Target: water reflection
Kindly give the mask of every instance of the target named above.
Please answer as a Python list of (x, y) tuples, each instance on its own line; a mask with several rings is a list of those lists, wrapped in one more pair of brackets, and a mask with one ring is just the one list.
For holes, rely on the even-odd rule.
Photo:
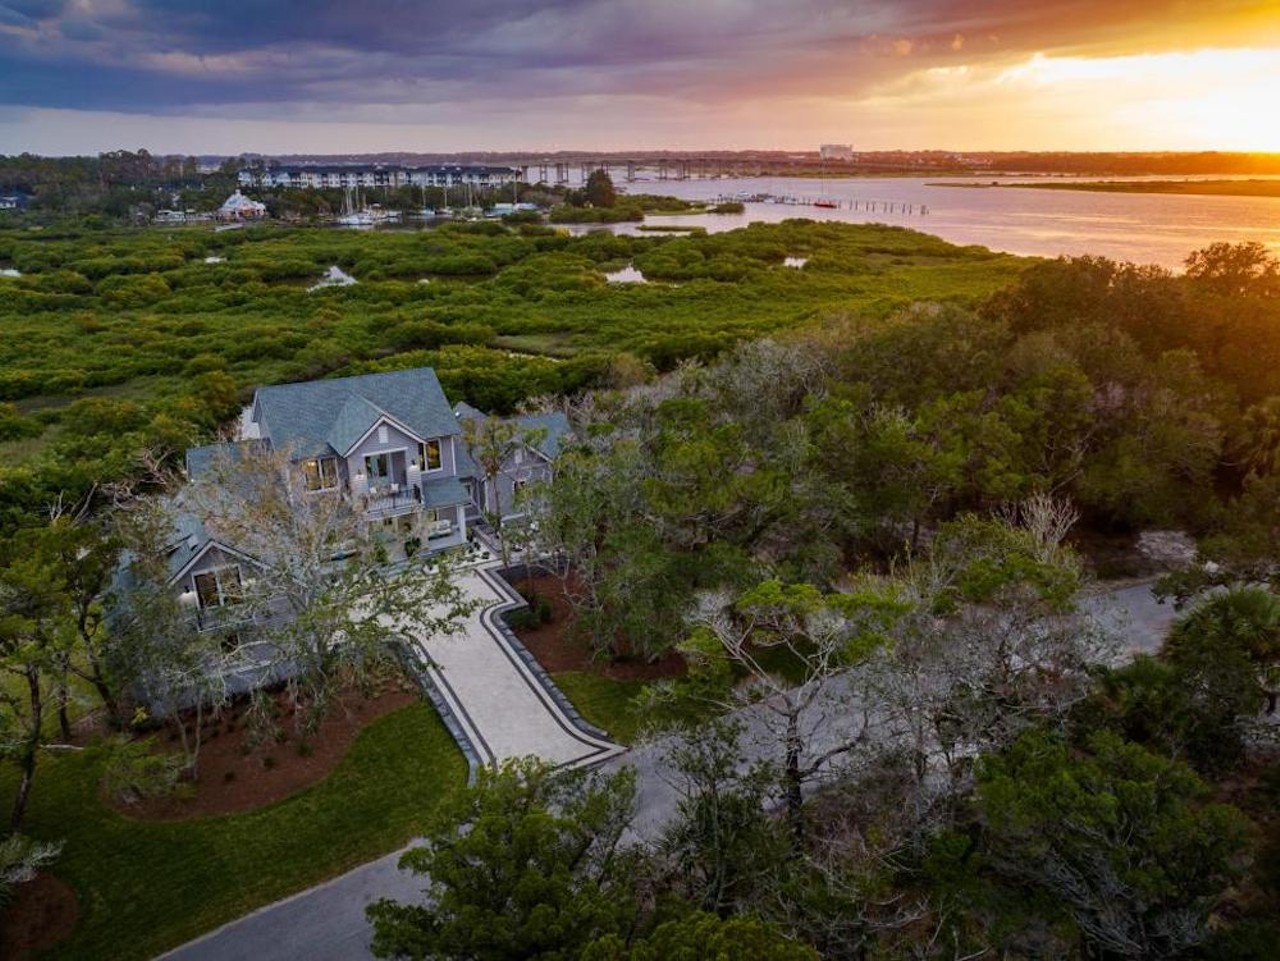
[[(651, 216), (645, 219), (648, 226), (697, 224), (712, 232), (738, 228), (757, 221), (775, 223), (791, 218), (862, 223), (879, 222), (920, 230), (961, 245), (975, 244), (1016, 254), (1046, 256), (1095, 254), (1119, 260), (1179, 268), (1189, 252), (1215, 242), (1260, 241), (1280, 254), (1280, 198), (1104, 193), (1046, 189), (965, 189), (941, 184), (973, 184), (969, 181), (928, 178), (859, 178), (819, 180), (755, 178), (649, 182), (628, 185), (631, 191), (668, 194), (696, 201), (737, 194), (824, 195), (843, 205), (836, 209), (748, 201), (743, 214), (706, 215), (699, 218)], [(634, 223), (616, 226), (618, 233), (638, 234)], [(1026, 178), (1001, 178), (1001, 182), (1025, 182)], [(877, 206), (874, 214), (865, 209), (870, 202)]]

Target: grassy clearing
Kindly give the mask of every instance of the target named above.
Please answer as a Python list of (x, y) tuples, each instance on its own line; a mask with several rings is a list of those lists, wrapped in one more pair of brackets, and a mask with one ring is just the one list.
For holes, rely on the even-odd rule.
[[(414, 705), (377, 720), (365, 729), (338, 769), (324, 782), (282, 802), (246, 814), (171, 823), (144, 822), (124, 817), (103, 805), (99, 797), (100, 759), (93, 751), (41, 759), (27, 831), (36, 838), (65, 838), (65, 852), (55, 871), (75, 888), (83, 912), (73, 939), (54, 950), (58, 959), (104, 961), (148, 958), (267, 903), (314, 884), (399, 847), (418, 833), (441, 799), (465, 785), (466, 764), (434, 712), (426, 705)], [(5, 771), (0, 792), (11, 797), (13, 778)]]
[(637, 709), (635, 702), (644, 692), (649, 682), (640, 680), (621, 681), (586, 672), (568, 671), (555, 673), (552, 678), (588, 722), (607, 731), (614, 740), (625, 745), (635, 744), (649, 729), (696, 723), (716, 714), (712, 706), (688, 702), (664, 704)]

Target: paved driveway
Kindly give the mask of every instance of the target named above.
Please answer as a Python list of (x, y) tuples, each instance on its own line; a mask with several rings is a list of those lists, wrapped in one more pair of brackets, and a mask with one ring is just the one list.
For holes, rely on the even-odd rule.
[[(458, 575), (458, 586), (481, 604), (454, 636), (424, 638), (415, 645), (428, 663), (426, 670), (456, 737), (460, 735), (471, 762), (484, 764), (533, 754), (564, 767), (594, 764), (621, 755), (625, 749), (581, 725), (572, 709), (501, 622), (500, 614), (521, 602), (490, 566), (468, 569)], [(174, 961), (361, 961), (373, 958), (367, 946), (371, 931), (364, 914), (366, 905), (384, 896), (407, 901), (417, 898), (423, 883), (396, 866), (402, 852), (396, 852), (226, 925), (163, 956)]]
[[(587, 764), (606, 760), (608, 770), (634, 765), (637, 772), (637, 815), (633, 828), (640, 837), (654, 838), (674, 813), (679, 796), (668, 757), (669, 738), (645, 744), (621, 757), (623, 749), (580, 731), (575, 733), (567, 715), (535, 680), (535, 674), (507, 641), (495, 619), (500, 611), (516, 604), (508, 589), (487, 570), (475, 570), (462, 577), (462, 587), (490, 605), (469, 620), (464, 632), (455, 638), (428, 640), (424, 648), (438, 664), (439, 683), (448, 688), (452, 700), (466, 707), (467, 725), (493, 760), (533, 753), (567, 764)], [(364, 916), (364, 906), (382, 896), (407, 901), (417, 897), (422, 883), (396, 867), (400, 851), (234, 922), (165, 956), (176, 961), (370, 961), (369, 928)], [(1171, 605), (1157, 603), (1147, 583), (1099, 593), (1085, 604), (1124, 637), (1131, 652), (1155, 652), (1175, 614)], [(743, 716), (749, 728), (767, 725), (766, 718)]]
[(500, 614), (523, 602), (495, 572), (494, 565), (464, 570), (455, 581), (467, 596), (481, 603), (455, 636), (429, 638), (415, 644), (427, 664), (426, 671), (456, 724), (450, 726), (469, 742), (471, 759), (484, 765), (530, 755), (567, 767), (594, 764), (625, 750), (585, 726), (501, 620)]

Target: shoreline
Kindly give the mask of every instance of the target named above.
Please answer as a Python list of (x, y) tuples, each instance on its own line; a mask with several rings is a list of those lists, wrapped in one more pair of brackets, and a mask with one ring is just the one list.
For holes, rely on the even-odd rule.
[(1245, 180), (1155, 180), (1151, 181), (1129, 180), (1082, 181), (1073, 179), (1030, 183), (1013, 183), (985, 182), (961, 183), (931, 182), (925, 186), (967, 189), (1029, 189), (1079, 191), (1101, 193), (1142, 194), (1158, 194), (1180, 196), (1219, 196), (1280, 198), (1280, 181), (1255, 179)]

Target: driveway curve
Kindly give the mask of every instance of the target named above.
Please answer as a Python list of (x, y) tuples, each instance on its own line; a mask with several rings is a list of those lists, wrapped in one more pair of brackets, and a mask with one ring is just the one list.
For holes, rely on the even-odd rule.
[(608, 740), (606, 734), (587, 725), (506, 626), (500, 615), (525, 603), (497, 573), (496, 564), (462, 570), (454, 583), (479, 605), (455, 634), (418, 639), (412, 646), (423, 662), (423, 673), (438, 695), (437, 705), (472, 764), (492, 764), (531, 755), (561, 766), (577, 767), (598, 763), (623, 752), (624, 748)]
[[(654, 837), (673, 813), (680, 795), (666, 755), (669, 744), (659, 741), (640, 746), (621, 759), (624, 749), (574, 724), (553, 685), (543, 686), (535, 668), (498, 616), (521, 602), (490, 566), (461, 573), (459, 584), (484, 605), (455, 637), (422, 641), (419, 652), (428, 655), (443, 697), (466, 708), (469, 729), (483, 746), (485, 763), (536, 752), (558, 764), (578, 765), (609, 761), (609, 771), (627, 765), (637, 768), (638, 806), (635, 829), (642, 836)], [(167, 961), (285, 961), (304, 957), (312, 961), (373, 961), (369, 948), (370, 928), (364, 916), (364, 906), (382, 896), (408, 901), (420, 892), (422, 881), (397, 869), (399, 851), (231, 923), (164, 956)], [(1086, 608), (1125, 639), (1129, 655), (1157, 650), (1176, 612), (1153, 596), (1150, 581), (1106, 588), (1084, 601)], [(520, 717), (528, 717), (528, 729), (522, 731)]]
[[(559, 766), (578, 767), (601, 763), (627, 751), (584, 722), (505, 624), (500, 615), (524, 603), (490, 564), (461, 570), (454, 581), (478, 606), (453, 635), (417, 639), (412, 646), (419, 659), (418, 669), (432, 690), (432, 699), (473, 768), (532, 754)], [(365, 906), (384, 896), (408, 901), (417, 897), (424, 882), (398, 869), (401, 850), (236, 920), (162, 956), (165, 961), (362, 961), (373, 958), (369, 948), (371, 930), (364, 914)]]

